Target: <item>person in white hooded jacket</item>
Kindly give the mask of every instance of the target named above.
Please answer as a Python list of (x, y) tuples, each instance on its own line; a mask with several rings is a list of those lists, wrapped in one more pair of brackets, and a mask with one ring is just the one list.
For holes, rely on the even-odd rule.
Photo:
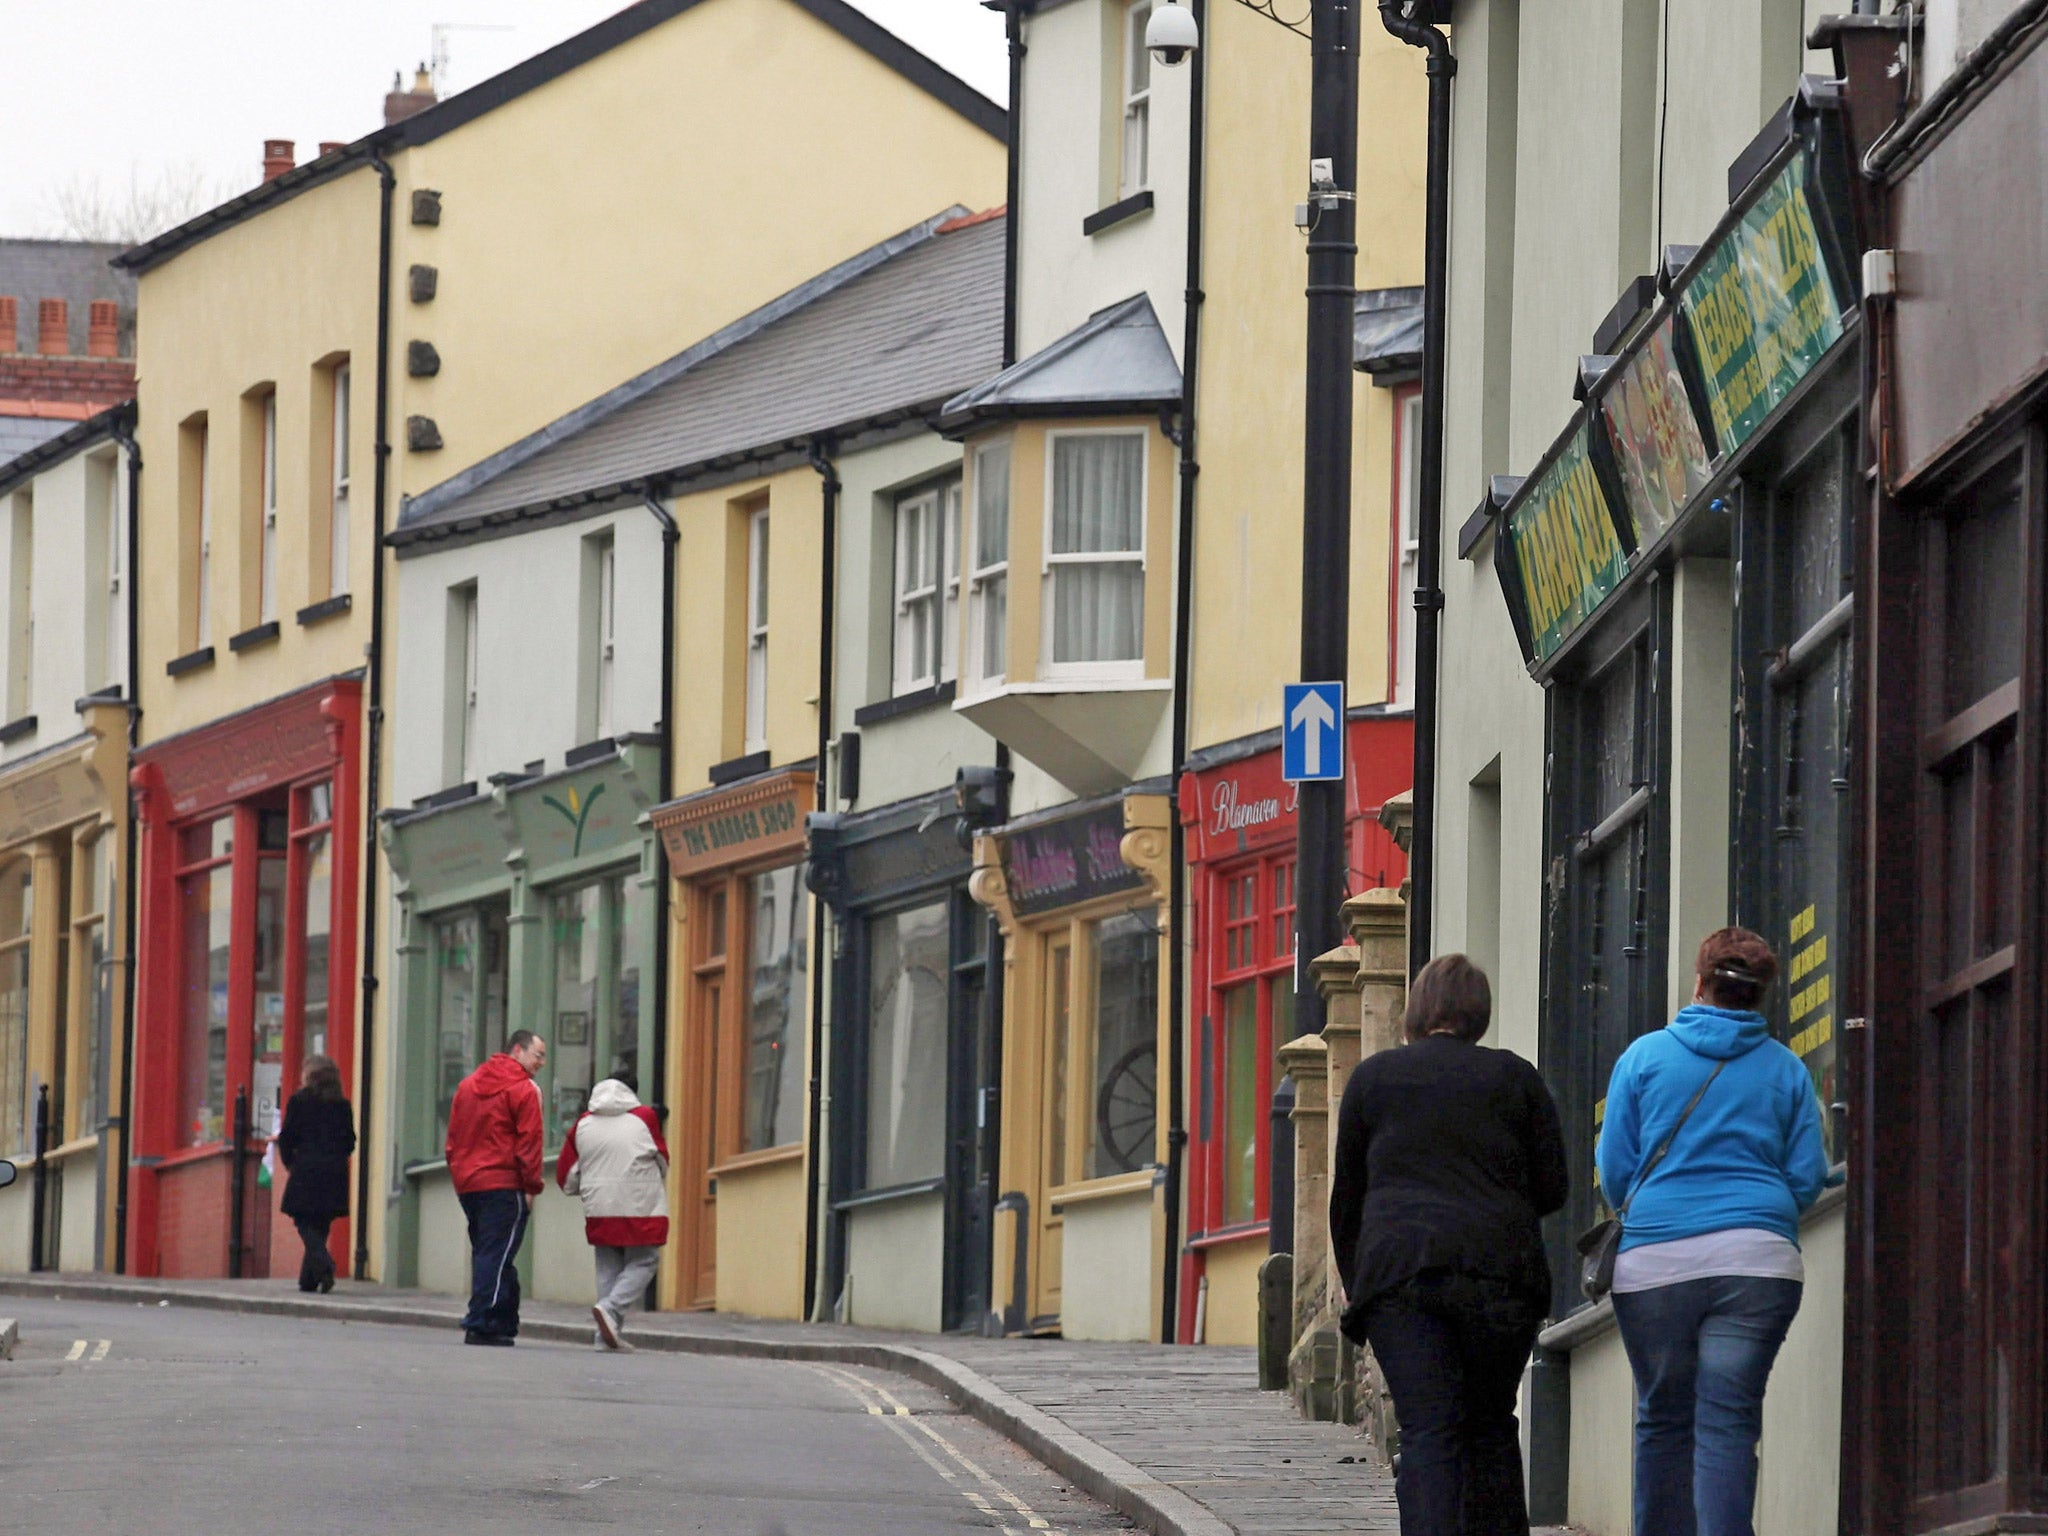
[(639, 1101), (630, 1080), (616, 1074), (594, 1085), (584, 1110), (565, 1137), (556, 1168), (556, 1180), (565, 1193), (580, 1196), (586, 1216), (586, 1237), (595, 1254), (597, 1301), (592, 1311), (601, 1348), (631, 1350), (624, 1338), (624, 1315), (652, 1281), (669, 1228), (665, 1182), (668, 1154), (657, 1113)]

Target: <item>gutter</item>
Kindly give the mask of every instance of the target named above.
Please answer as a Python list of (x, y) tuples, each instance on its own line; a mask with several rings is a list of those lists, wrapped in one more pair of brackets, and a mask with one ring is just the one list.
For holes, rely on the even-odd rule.
[[(136, 1020), (139, 847), (132, 789), (124, 798), (123, 981), (124, 1010), (122, 1062), (117, 1123), (120, 1130), (120, 1153), (116, 1175), (114, 1247), (111, 1268), (118, 1273), (126, 1272), (129, 1179), (128, 1166), (132, 1158), (132, 1121)], [(139, 496), (143, 457), (135, 432), (140, 409), (134, 409), (110, 423), (110, 433), (127, 453), (126, 566), (125, 616), (126, 642), (127, 747), (131, 765), (140, 742), (139, 579)]]
[[(824, 959), (827, 904), (813, 893), (810, 971), (809, 1091), (804, 1249), (804, 1298), (802, 1316), (811, 1320), (817, 1302), (820, 1202), (823, 1179), (822, 1135), (826, 992)], [(828, 756), (833, 729), (837, 523), (842, 485), (831, 456), (833, 446), (827, 439), (813, 439), (808, 462), (821, 478), (821, 602), (815, 804), (827, 808)]]
[(1382, 24), (1395, 39), (1428, 52), (1428, 134), (1420, 461), (1418, 467), (1418, 572), (1416, 592), (1413, 826), (1409, 860), (1409, 970), (1413, 975), (1431, 957), (1435, 847), (1437, 744), (1440, 677), (1442, 498), (1448, 258), (1448, 207), (1452, 88), (1458, 62), (1440, 28), (1410, 17), (1414, 0), (1378, 0)]
[[(1164, 1180), (1165, 1228), (1161, 1342), (1178, 1342), (1178, 1314), (1182, 1273), (1182, 1182), (1188, 1135), (1185, 1123), (1185, 1085), (1188, 933), (1185, 831), (1179, 811), (1180, 781), (1188, 755), (1193, 582), (1193, 550), (1200, 465), (1197, 456), (1197, 379), (1201, 313), (1205, 298), (1202, 282), (1206, 84), (1206, 49), (1196, 49), (1191, 62), (1183, 351), (1181, 363), (1179, 494), (1176, 561), (1171, 757), (1173, 784), (1169, 837), (1169, 933), (1170, 937), (1167, 1161)], [(1199, 34), (1206, 34), (1207, 0), (1192, 0), (1191, 9)]]
[(388, 434), (389, 355), (392, 220), (396, 173), (374, 149), (368, 160), (380, 180), (374, 460), (371, 624), (365, 664), (367, 696), (364, 725), (363, 865), (359, 1016), (358, 1125), (355, 1218), (354, 1279), (366, 1280), (369, 1266), (368, 1217), (375, 1081), (375, 1003), (379, 982), (377, 958), (378, 862), (378, 821), (380, 812), (385, 574), (385, 544), (390, 446)]

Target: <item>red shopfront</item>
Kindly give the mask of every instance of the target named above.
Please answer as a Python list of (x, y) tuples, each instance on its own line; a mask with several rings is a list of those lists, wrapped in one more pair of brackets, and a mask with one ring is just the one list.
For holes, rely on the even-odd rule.
[[(1191, 958), (1191, 1143), (1188, 1170), (1188, 1241), (1181, 1271), (1180, 1342), (1194, 1342), (1198, 1314), (1208, 1343), (1255, 1343), (1257, 1265), (1266, 1252), (1274, 1049), (1293, 1035), (1294, 899), (1297, 825), (1295, 786), (1282, 781), (1278, 746), (1233, 756), (1227, 747), (1196, 754), (1181, 782), (1180, 811), (1192, 881), (1194, 951)], [(1378, 821), (1380, 807), (1412, 782), (1412, 719), (1403, 715), (1359, 718), (1349, 722), (1347, 746), (1347, 894), (1400, 885), (1407, 859)]]
[[(360, 821), (357, 785), (361, 682), (340, 677), (142, 749), (131, 772), (139, 824), (141, 856), (130, 1263), (136, 1274), (197, 1277), (286, 1273), (296, 1264), (296, 1236), (275, 1210), (283, 1180), (266, 1178), (263, 1156), (307, 1054), (332, 1056), (353, 1096)], [(350, 1250), (349, 1222), (334, 1226), (330, 1249), (343, 1266)], [(239, 1160), (232, 1149), (241, 1106), (249, 1129)]]

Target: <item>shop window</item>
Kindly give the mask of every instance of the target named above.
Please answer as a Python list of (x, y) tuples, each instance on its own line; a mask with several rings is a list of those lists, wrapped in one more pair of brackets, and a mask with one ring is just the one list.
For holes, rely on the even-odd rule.
[(12, 1153), (32, 1152), (34, 1074), (29, 1071), (31, 959), (34, 890), (31, 859), (22, 856), (0, 871), (0, 1146)]
[(108, 920), (115, 888), (118, 839), (108, 832), (77, 848), (79, 877), (74, 883), (73, 953), (81, 959), (84, 992), (67, 1065), (67, 1112), (71, 1117), (70, 1140), (97, 1134), (107, 1103), (105, 1080), (116, 1002), (116, 967), (108, 947)]
[(945, 1173), (949, 968), (949, 904), (940, 901), (901, 912), (874, 917), (867, 924), (870, 972), (867, 1029), (864, 1162), (864, 1185), (869, 1188), (883, 1188), (939, 1178)]
[(1396, 439), (1394, 472), (1393, 569), (1390, 597), (1392, 605), (1392, 702), (1405, 707), (1413, 703), (1415, 675), (1415, 596), (1420, 568), (1419, 509), (1419, 476), (1421, 429), (1421, 391), (1406, 388), (1395, 395)]
[(747, 528), (746, 644), (743, 751), (750, 753), (767, 750), (767, 707), (769, 611), (769, 511), (764, 507), (749, 514)]
[(272, 1135), (280, 1127), (284, 1095), (287, 903), (289, 879), (287, 822), (283, 813), (259, 813), (259, 849), (254, 936), (250, 1124), (257, 1134)]
[(332, 401), (329, 460), (331, 467), (327, 556), (328, 596), (344, 595), (350, 591), (349, 572), (351, 493), (350, 435), (351, 405), (351, 370), (346, 360), (332, 368)]
[(1293, 1036), (1294, 859), (1287, 853), (1220, 870), (1209, 883), (1214, 923), (1211, 952), (1219, 958), (1212, 973), (1210, 1074), (1205, 1100), (1216, 1107), (1209, 1128), (1215, 1191), (1203, 1225), (1228, 1226), (1265, 1218), (1269, 1179), (1264, 1131), (1272, 1092), (1271, 1062), (1276, 1044)]
[(974, 524), (972, 561), (969, 577), (969, 650), (976, 680), (983, 685), (1000, 681), (1006, 672), (1007, 585), (1010, 477), (1010, 448), (1005, 442), (978, 449), (974, 456)]
[(226, 1136), (229, 985), (231, 965), (233, 817), (225, 816), (183, 829), (179, 835), (181, 864), (178, 886), (182, 916), (181, 947), (181, 1027), (177, 1137), (179, 1146), (200, 1147), (221, 1143)]
[(750, 984), (746, 1010), (744, 1110), (740, 1151), (749, 1152), (798, 1142), (803, 1134), (805, 1044), (801, 1028), (806, 1010), (807, 896), (801, 880), (801, 866), (786, 866), (747, 877), (744, 882), (750, 922)]
[[(1608, 615), (1607, 643), (1578, 676), (1558, 682), (1552, 706), (1552, 856), (1547, 884), (1551, 952), (1544, 1058), (1561, 1109), (1572, 1172), (1572, 1196), (1560, 1225), (1568, 1233), (1590, 1225), (1600, 1207), (1592, 1160), (1612, 1067), (1631, 1040), (1666, 1023), (1669, 882), (1668, 812), (1664, 765), (1669, 740), (1667, 646), (1660, 642), (1668, 620), (1666, 583), (1653, 583), (1635, 608)], [(1564, 1265), (1569, 1243), (1553, 1244), (1561, 1312), (1583, 1302)]]
[(428, 948), (435, 982), (439, 1072), (436, 1148), (444, 1144), (453, 1095), (465, 1076), (490, 1055), (503, 1049), (507, 1031), (509, 931), (507, 904), (498, 900), (442, 916), (428, 923)]
[(1152, 0), (1132, 0), (1125, 9), (1122, 43), (1121, 173), (1119, 196), (1130, 196), (1149, 185), (1151, 56), (1145, 44), (1146, 29), (1152, 10)]
[(901, 496), (895, 509), (894, 692), (902, 694), (954, 678), (956, 667), (961, 487), (958, 478)]
[(1145, 908), (1081, 923), (1051, 945), (1047, 1083), (1047, 1177), (1050, 1185), (1109, 1177), (1142, 1169), (1153, 1162), (1157, 1104), (1158, 932), (1156, 908)]
[(549, 1106), (549, 1142), (557, 1142), (585, 1105), (593, 1080), (593, 1066), (600, 1047), (598, 1025), (602, 890), (594, 884), (548, 897), (553, 976), (553, 1009), (551, 1021), (540, 1027), (549, 1036), (552, 1089)]
[(1136, 677), (1143, 659), (1145, 436), (1138, 432), (1069, 432), (1050, 437), (1051, 477), (1046, 564), (1046, 649), (1049, 676)]
[(7, 636), (6, 717), (10, 722), (30, 714), (32, 707), (34, 633), (34, 509), (33, 492), (23, 489), (13, 495), (9, 525), (9, 554), (7, 596)]
[(616, 589), (616, 539), (610, 528), (582, 539), (582, 577), (577, 729), (580, 742), (591, 742), (611, 736), (615, 731)]
[(294, 831), (297, 902), (303, 940), (300, 980), (301, 1059), (308, 1054), (329, 1054), (333, 924), (333, 797), (331, 784), (322, 783), (298, 790), (299, 804)]

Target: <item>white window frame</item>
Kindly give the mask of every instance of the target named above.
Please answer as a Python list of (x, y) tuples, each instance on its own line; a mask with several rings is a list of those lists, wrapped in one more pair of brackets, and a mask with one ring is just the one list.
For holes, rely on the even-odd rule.
[(479, 596), (477, 583), (472, 582), (454, 589), (455, 600), (460, 606), (459, 625), (453, 626), (461, 649), (458, 667), (451, 669), (452, 675), (459, 679), (454, 726), (457, 736), (452, 783), (478, 783), (479, 757), (477, 735), (479, 708), (480, 643)]
[(349, 437), (351, 406), (351, 377), (349, 364), (343, 361), (333, 369), (333, 403), (331, 429), (332, 478), (330, 508), (328, 592), (331, 598), (349, 593), (350, 515), (350, 466)]
[(211, 644), (212, 615), (211, 588), (211, 550), (212, 518), (210, 472), (210, 426), (201, 424), (196, 433), (200, 467), (199, 486), (196, 627), (196, 649), (204, 649)]
[(1396, 444), (1394, 498), (1394, 566), (1390, 588), (1390, 701), (1403, 707), (1413, 703), (1415, 683), (1415, 594), (1418, 582), (1420, 542), (1417, 520), (1421, 423), (1421, 393), (1419, 389), (1396, 396)]
[[(1040, 677), (1047, 680), (1097, 681), (1110, 682), (1141, 680), (1145, 675), (1145, 619), (1141, 611), (1139, 630), (1139, 657), (1113, 661), (1063, 662), (1055, 661), (1056, 575), (1059, 566), (1134, 563), (1139, 567), (1143, 601), (1148, 611), (1151, 597), (1148, 579), (1150, 440), (1144, 427), (1071, 428), (1046, 433), (1045, 444), (1041, 586)], [(1138, 503), (1138, 550), (1126, 552), (1053, 553), (1056, 450), (1059, 441), (1080, 437), (1128, 437), (1140, 440)]]
[(1121, 102), (1119, 152), (1119, 198), (1132, 196), (1150, 185), (1149, 139), (1151, 95), (1151, 56), (1145, 45), (1146, 28), (1154, 0), (1128, 0), (1123, 16), (1121, 74)]
[(260, 523), (259, 528), (259, 625), (275, 622), (277, 614), (277, 399), (274, 388), (264, 396), (261, 413)]
[(34, 605), (35, 502), (33, 485), (17, 491), (9, 500), (8, 665), (6, 696), (6, 719), (10, 722), (20, 720), (32, 713), (35, 632)]
[(767, 658), (769, 631), (768, 599), (769, 509), (765, 506), (749, 513), (747, 539), (746, 642), (743, 752), (753, 753), (767, 750)]
[[(977, 684), (986, 687), (1001, 683), (1007, 674), (1009, 659), (1007, 641), (1007, 584), (1012, 442), (1008, 438), (977, 447), (973, 456), (973, 484), (976, 492), (971, 540), (962, 554), (968, 565), (968, 632), (966, 641), (971, 662), (971, 675)], [(990, 472), (987, 466), (994, 458), (1000, 458), (1004, 517), (1004, 537), (1000, 546), (1000, 557), (986, 565), (975, 564), (981, 547), (981, 520), (984, 514), (983, 487)], [(987, 666), (990, 645), (989, 616), (993, 593), (1002, 594), (1004, 617), (994, 638), (1002, 664), (992, 669)]]
[[(925, 484), (897, 497), (894, 520), (892, 690), (896, 696), (934, 687), (957, 676), (960, 565), (961, 479), (957, 476)], [(915, 637), (920, 616), (925, 624), (926, 652), (916, 654)], [(915, 534), (906, 534), (906, 527), (915, 520)]]
[(594, 740), (614, 735), (616, 616), (616, 538), (614, 534), (606, 534), (597, 552), (596, 657)]

